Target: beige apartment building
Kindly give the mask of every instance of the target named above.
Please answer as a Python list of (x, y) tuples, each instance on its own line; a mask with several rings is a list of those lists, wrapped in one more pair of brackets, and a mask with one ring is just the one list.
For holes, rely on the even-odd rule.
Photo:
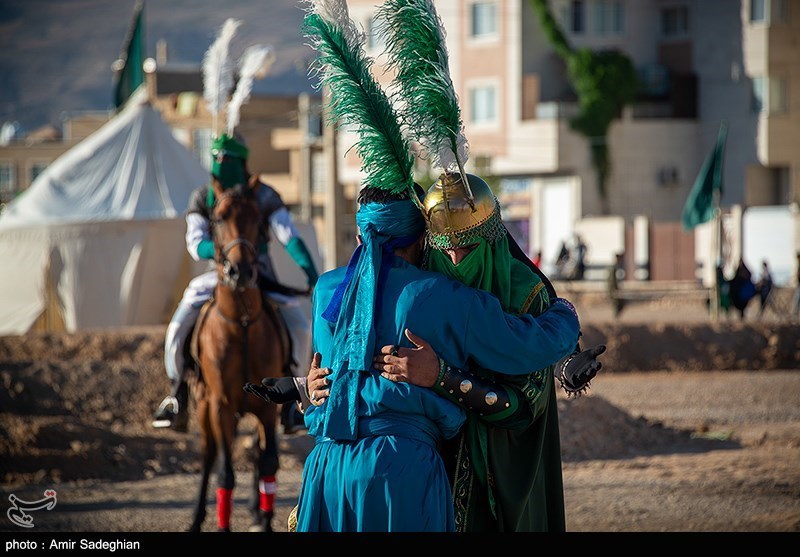
[[(601, 198), (590, 157), (589, 140), (570, 129), (569, 118), (576, 112), (576, 97), (563, 62), (547, 42), (529, 0), (435, 0), (435, 4), (446, 31), (451, 74), (460, 102), (471, 154), (467, 168), (499, 183), (499, 195), (509, 227), (529, 254), (543, 251), (543, 267), (550, 272), (562, 242), (579, 232), (589, 246), (590, 266), (598, 271), (613, 262), (615, 252), (626, 251), (626, 266), (640, 279), (692, 279), (697, 265), (694, 235), (680, 229), (682, 208), (705, 157), (712, 149), (723, 119), (728, 125), (721, 210), (757, 206), (796, 206), (800, 198), (800, 47), (800, 0), (550, 0), (549, 5), (572, 49), (616, 50), (630, 57), (644, 87), (637, 98), (611, 126), (606, 138), (611, 164), (606, 199)], [(371, 0), (350, 0), (350, 15), (371, 33), (376, 3)], [(338, 174), (343, 181), (357, 179), (357, 160), (348, 160)], [(372, 35), (368, 51), (381, 65), (381, 41)]]
[[(722, 121), (728, 124), (721, 206), (728, 240), (727, 265), (743, 254), (742, 216), (750, 207), (783, 207), (797, 216), (800, 190), (800, 0), (549, 0), (550, 8), (572, 49), (615, 50), (629, 56), (641, 80), (642, 92), (612, 124), (605, 139), (611, 158), (605, 198), (600, 195), (590, 155), (590, 140), (572, 130), (569, 121), (578, 106), (565, 66), (545, 37), (529, 0), (434, 0), (445, 29), (451, 74), (460, 102), (471, 155), (466, 168), (487, 178), (496, 188), (509, 229), (529, 255), (541, 250), (545, 272), (552, 273), (560, 246), (580, 235), (588, 246), (589, 278), (600, 278), (619, 252), (624, 252), (629, 277), (656, 280), (694, 279), (699, 265), (707, 277), (713, 264), (705, 235), (681, 230), (681, 210), (703, 161), (713, 147)], [(251, 169), (277, 187), (298, 218), (314, 222), (328, 268), (345, 262), (354, 245), (354, 199), (363, 179), (351, 132), (341, 130), (335, 134), (321, 125), (319, 97), (254, 97), (243, 109), (239, 130), (251, 146)], [(154, 78), (154, 102), (182, 142), (206, 162), (211, 124), (201, 97), (199, 68), (176, 70), (160, 59)], [(33, 141), (0, 147), (0, 203), (26, 188), (46, 165), (108, 119), (107, 115), (80, 115), (64, 123), (63, 142)], [(376, 73), (381, 81), (382, 41), (374, 31), (375, 0), (348, 0), (351, 17), (368, 33), (367, 53), (376, 58)], [(792, 246), (800, 246), (800, 224), (794, 225)]]

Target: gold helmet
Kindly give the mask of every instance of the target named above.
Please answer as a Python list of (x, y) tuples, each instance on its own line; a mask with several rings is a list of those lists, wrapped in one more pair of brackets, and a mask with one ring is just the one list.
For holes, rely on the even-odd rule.
[(424, 199), (424, 208), (428, 223), (427, 237), (430, 247), (440, 250), (467, 246), (476, 242), (480, 237), (492, 243), (506, 233), (502, 223), (499, 204), (487, 183), (476, 175), (466, 173), (469, 191), (463, 186), (461, 173), (455, 172), (448, 172), (441, 175), (429, 189)]

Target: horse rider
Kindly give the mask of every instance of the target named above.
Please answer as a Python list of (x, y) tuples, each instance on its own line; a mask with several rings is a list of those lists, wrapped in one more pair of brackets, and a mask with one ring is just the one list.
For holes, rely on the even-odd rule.
[[(215, 251), (211, 225), (211, 216), (214, 204), (214, 194), (211, 183), (200, 187), (193, 192), (185, 218), (187, 226), (185, 238), (188, 252), (196, 261), (209, 260), (212, 268), (191, 280), (167, 327), (164, 352), (165, 369), (172, 386), (171, 393), (163, 401), (154, 415), (152, 426), (158, 428), (169, 427), (178, 431), (186, 431), (188, 422), (188, 386), (186, 380), (191, 363), (185, 361), (185, 344), (203, 305), (211, 298), (218, 279), (214, 263)], [(263, 220), (260, 228), (258, 265), (259, 285), (278, 305), (291, 339), (293, 361), (290, 371), (292, 375), (305, 377), (311, 349), (311, 334), (310, 323), (296, 297), (296, 292), (279, 285), (268, 250), (270, 235), (275, 237), (307, 276), (309, 293), (317, 281), (318, 273), (308, 248), (300, 236), (285, 205), (277, 191), (259, 180), (256, 195)], [(225, 190), (253, 180), (247, 168), (248, 148), (241, 142), (223, 133), (214, 141), (211, 148), (212, 159), (211, 178)], [(287, 432), (292, 430), (299, 419), (283, 414), (283, 422)], [(286, 405), (285, 410), (292, 411), (295, 405)]]

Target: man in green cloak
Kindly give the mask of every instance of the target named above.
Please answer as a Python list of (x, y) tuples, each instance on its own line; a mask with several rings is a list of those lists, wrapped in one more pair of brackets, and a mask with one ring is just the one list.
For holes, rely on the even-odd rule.
[[(605, 349), (604, 344), (582, 352), (578, 350), (563, 361), (539, 370), (521, 370), (517, 375), (501, 374), (473, 365), (466, 369), (458, 369), (439, 359), (431, 346), (409, 331), (407, 335), (417, 348), (383, 347), (374, 364), (387, 378), (430, 387), (468, 410), (467, 421), (459, 435), (445, 444), (442, 450), (453, 487), (456, 526), (459, 531), (566, 531), (555, 378), (570, 395), (583, 391), (602, 365), (596, 359)], [(551, 294), (542, 278), (521, 259), (512, 255), (512, 248), (517, 247), (502, 223), (499, 204), (486, 183), (476, 175), (466, 174), (471, 197), (463, 187), (461, 174), (445, 172), (429, 190), (424, 200), (428, 218), (428, 245), (427, 268), (494, 294), (505, 310), (513, 313), (539, 315), (550, 305)]]

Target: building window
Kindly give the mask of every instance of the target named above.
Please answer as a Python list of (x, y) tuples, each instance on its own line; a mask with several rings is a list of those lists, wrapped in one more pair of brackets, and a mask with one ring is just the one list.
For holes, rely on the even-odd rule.
[(193, 139), (192, 151), (197, 157), (204, 169), (210, 172), (212, 162), (210, 153), (212, 141), (212, 134), (211, 129), (195, 129), (192, 135)]
[(561, 16), (562, 27), (572, 34), (577, 35), (585, 33), (585, 2), (582, 0), (574, 0), (563, 6), (562, 5)]
[(500, 182), (500, 189), (502, 194), (515, 194), (530, 191), (532, 180), (529, 178), (502, 178)]
[(750, 23), (768, 23), (785, 22), (787, 9), (786, 0), (750, 0)]
[(497, 10), (496, 2), (477, 2), (471, 5), (471, 37), (478, 38), (496, 35), (498, 31)]
[(661, 36), (671, 38), (688, 36), (689, 28), (689, 12), (687, 6), (674, 6), (663, 8), (660, 13)]
[(752, 111), (757, 113), (765, 110), (766, 79), (762, 77), (755, 77), (752, 81), (752, 96), (751, 105)]
[(652, 97), (666, 97), (670, 91), (670, 80), (669, 69), (665, 66), (658, 64), (648, 64), (643, 66), (638, 70), (641, 92), (645, 95)]
[(307, 125), (308, 135), (307, 140), (312, 142), (320, 139), (323, 135), (323, 128), (324, 130), (321, 111), (321, 107), (318, 105), (307, 112)]
[(624, 6), (622, 2), (617, 0), (595, 0), (594, 5), (594, 30), (597, 35), (621, 35), (624, 31), (624, 21), (625, 17)]
[(769, 96), (768, 95), (769, 103), (769, 113), (783, 113), (787, 111), (787, 83), (786, 79), (780, 78), (770, 78), (767, 83)]
[(495, 87), (491, 86), (474, 87), (470, 91), (470, 112), (471, 122), (475, 124), (483, 124), (495, 122), (497, 117), (497, 93)]
[(379, 31), (378, 22), (377, 18), (374, 16), (367, 20), (365, 27), (366, 28), (365, 35), (366, 33), (367, 50), (374, 51), (384, 52), (386, 45), (384, 36)]
[(782, 205), (789, 205), (792, 200), (791, 173), (790, 168), (786, 167), (773, 167), (769, 169), (770, 171), (770, 180), (773, 198), (772, 203)]
[(49, 162), (40, 161), (31, 163), (29, 169), (29, 183), (33, 183), (40, 174), (46, 169), (49, 164)]
[(787, 0), (772, 0), (771, 5), (770, 22), (776, 23), (778, 22), (782, 23), (787, 21)]
[(325, 153), (318, 151), (313, 151), (311, 157), (311, 193), (321, 193), (325, 191), (327, 167), (327, 163)]
[(750, 9), (750, 22), (765, 22), (766, 20), (767, 0), (751, 0)]
[(788, 93), (786, 80), (782, 78), (756, 77), (752, 79), (752, 111), (758, 113), (776, 114), (786, 112)]
[(6, 161), (0, 161), (0, 202), (6, 202), (12, 200), (16, 193), (16, 171), (14, 162)]

